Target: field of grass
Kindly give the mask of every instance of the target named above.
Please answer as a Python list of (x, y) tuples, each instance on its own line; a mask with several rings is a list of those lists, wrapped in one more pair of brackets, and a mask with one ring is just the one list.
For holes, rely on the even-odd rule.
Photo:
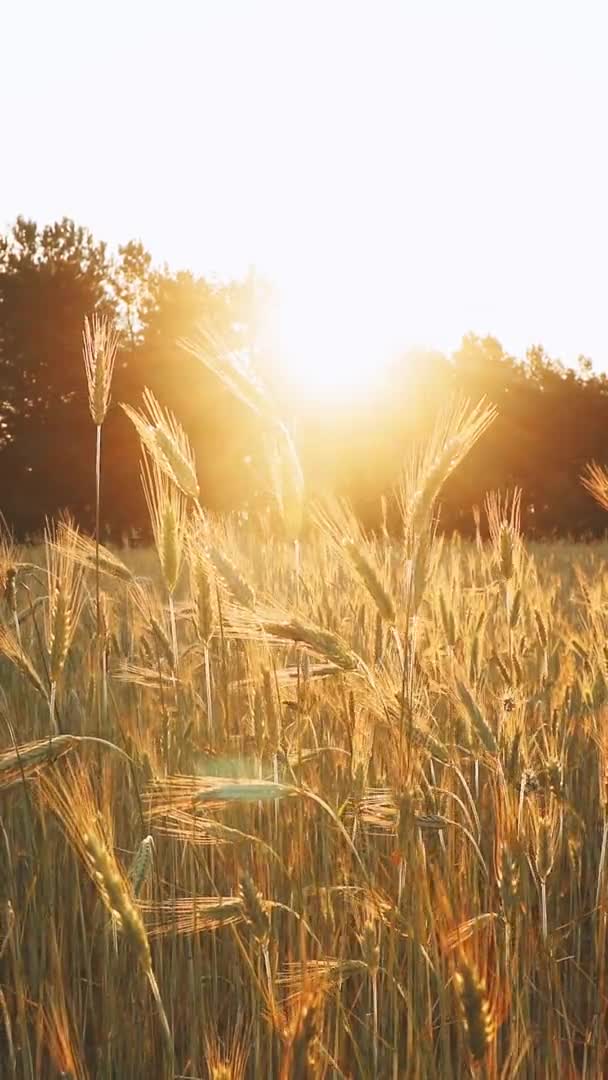
[[(397, 632), (380, 614), (363, 580), (333, 544), (320, 537), (303, 546), (298, 581), (291, 546), (272, 539), (231, 535), (216, 525), (213, 538), (255, 592), (254, 609), (238, 607), (225, 578), (204, 561), (184, 571), (175, 604), (175, 650), (167, 598), (151, 552), (136, 552), (101, 577), (101, 666), (96, 631), (93, 572), (76, 581), (83, 604), (59, 675), (51, 743), (46, 670), (53, 650), (47, 589), (37, 569), (17, 568), (20, 649), (7, 589), (2, 670), (2, 961), (2, 1075), (98, 1077), (203, 1076), (486, 1076), (601, 1075), (605, 1072), (605, 854), (608, 752), (606, 731), (606, 548), (602, 545), (517, 547), (513, 581), (502, 582), (494, 549), (453, 541), (440, 545), (410, 637), (400, 627), (405, 575), (398, 545), (372, 552), (397, 611)], [(309, 642), (288, 644), (290, 615), (298, 607)], [(270, 597), (286, 623), (272, 635), (262, 627)], [(98, 848), (103, 850), (124, 901), (111, 901)], [(60, 534), (59, 555), (87, 559)], [(133, 927), (114, 914), (123, 902), (136, 911)], [(152, 973), (163, 1008), (159, 1013), (147, 974)]]
[[(202, 510), (180, 427), (152, 408), (133, 417), (148, 453), (145, 479), (156, 550), (106, 551), (64, 521), (49, 531), (42, 548), (18, 550), (5, 535), (0, 556), (3, 604), (0, 643), (0, 1070), (1, 1077), (141, 1078), (346, 1077), (413, 1078), (603, 1076), (608, 1070), (606, 1011), (608, 782), (608, 582), (606, 545), (526, 545), (519, 532), (518, 494), (488, 498), (489, 539), (468, 543), (435, 532), (442, 482), (481, 433), (488, 415), (461, 409), (449, 415), (403, 474), (401, 537), (364, 537), (350, 511), (331, 502), (317, 507), (301, 543), (296, 486), (277, 489), (286, 538), (264, 527), (213, 521)], [(286, 444), (287, 476), (299, 476)]]

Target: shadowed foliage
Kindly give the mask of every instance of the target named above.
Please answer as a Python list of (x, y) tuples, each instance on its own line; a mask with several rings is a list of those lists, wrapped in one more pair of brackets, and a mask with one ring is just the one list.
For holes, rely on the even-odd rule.
[[(525, 529), (539, 536), (604, 533), (602, 513), (578, 481), (586, 461), (605, 461), (608, 424), (608, 379), (581, 356), (577, 371), (565, 369), (536, 345), (520, 360), (506, 354), (496, 339), (468, 334), (452, 357), (421, 350), (392, 359), (365, 399), (321, 402), (294, 399), (273, 330), (276, 301), (271, 288), (251, 274), (243, 280), (217, 284), (189, 273), (155, 269), (143, 245), (132, 240), (112, 254), (86, 230), (66, 219), (43, 228), (20, 217), (0, 242), (0, 507), (18, 535), (41, 531), (45, 517), (69, 505), (77, 521), (90, 529), (95, 515), (94, 476), (88, 452), (92, 440), (80, 351), (83, 317), (110, 315), (121, 333), (111, 401), (104, 429), (102, 535), (117, 537), (148, 527), (140, 490), (137, 440), (117, 402), (139, 407), (145, 386), (180, 418), (196, 454), (203, 504), (215, 510), (266, 508), (273, 482), (260, 421), (182, 342), (189, 341), (217, 355), (239, 356), (262, 375), (295, 434), (309, 489), (348, 495), (364, 525), (380, 525), (380, 499), (391, 487), (411, 446), (427, 434), (438, 409), (455, 392), (477, 401), (483, 395), (498, 408), (499, 419), (463, 470), (449, 480), (442, 495), (441, 526), (471, 531), (470, 506), (481, 503), (487, 489), (521, 486)], [(395, 520), (389, 504), (387, 521)]]

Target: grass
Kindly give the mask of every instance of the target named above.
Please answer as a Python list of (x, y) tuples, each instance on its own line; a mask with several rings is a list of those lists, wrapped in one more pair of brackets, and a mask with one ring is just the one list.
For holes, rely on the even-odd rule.
[(284, 539), (262, 527), (210, 519), (200, 507), (189, 447), (176, 422), (151, 401), (144, 424), (149, 499), (158, 549), (107, 552), (63, 522), (39, 549), (16, 550), (6, 535), (0, 544), (3, 603), (0, 649), (0, 1054), (2, 1076), (95, 1078), (394, 1077), (414, 1078), (600, 1076), (608, 1070), (606, 973), (608, 808), (608, 546), (526, 543), (519, 534), (518, 493), (488, 498), (489, 541), (439, 537), (435, 530), (442, 478), (462, 461), (492, 415), (460, 408), (441, 418), (427, 450), (413, 457), (400, 485), (403, 537), (366, 538), (347, 509), (326, 502), (303, 539), (292, 506)]

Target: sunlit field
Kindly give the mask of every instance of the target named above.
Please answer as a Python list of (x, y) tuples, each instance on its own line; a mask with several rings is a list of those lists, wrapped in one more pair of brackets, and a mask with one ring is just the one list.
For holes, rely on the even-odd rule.
[[(259, 385), (217, 361), (213, 369), (266, 423), (276, 446), (273, 515), (214, 519), (201, 506), (195, 463), (182, 427), (151, 395), (128, 412), (142, 442), (144, 484), (154, 542), (151, 547), (106, 549), (65, 518), (51, 525), (41, 546), (18, 548), (6, 531), (2, 543), (0, 830), (0, 1075), (21, 1078), (314, 1078), (600, 1077), (608, 1071), (606, 1016), (606, 847), (608, 835), (608, 581), (605, 544), (527, 544), (520, 530), (520, 492), (491, 493), (475, 512), (476, 539), (441, 533), (441, 487), (494, 420), (492, 406), (458, 403), (445, 409), (426, 445), (412, 448), (394, 497), (398, 527), (367, 535), (344, 503), (307, 501), (296, 445)], [(101, 434), (109, 398), (114, 342), (106, 324), (94, 322), (84, 338), (92, 422)], [(605, 502), (607, 476), (598, 468), (587, 471), (587, 487)], [(99, 438), (96, 476), (104, 474)]]

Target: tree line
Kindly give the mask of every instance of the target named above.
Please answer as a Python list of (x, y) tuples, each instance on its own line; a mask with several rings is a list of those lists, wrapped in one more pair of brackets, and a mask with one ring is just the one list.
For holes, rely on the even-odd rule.
[(589, 358), (580, 357), (576, 370), (568, 369), (534, 344), (521, 359), (509, 355), (495, 338), (467, 334), (455, 354), (419, 351), (396, 358), (364, 401), (325, 408), (292, 398), (273, 331), (276, 300), (271, 287), (251, 274), (241, 280), (217, 283), (184, 271), (157, 268), (141, 243), (130, 241), (113, 254), (87, 230), (66, 219), (44, 227), (20, 217), (0, 240), (0, 510), (17, 536), (35, 535), (46, 519), (68, 508), (80, 525), (91, 530), (94, 517), (94, 433), (89, 416), (82, 353), (83, 316), (96, 312), (109, 316), (120, 330), (121, 344), (112, 386), (112, 403), (104, 429), (102, 496), (103, 532), (114, 539), (145, 530), (147, 518), (139, 480), (139, 453), (136, 436), (118, 403), (139, 404), (145, 386), (179, 417), (195, 449), (203, 502), (214, 512), (267, 507), (271, 499), (263, 429), (258, 418), (227, 391), (214, 374), (180, 343), (189, 339), (245, 356), (269, 386), (294, 427), (309, 491), (329, 490), (350, 497), (366, 525), (379, 524), (381, 497), (392, 491), (408, 449), (428, 431), (438, 410), (455, 394), (475, 401), (484, 396), (498, 407), (499, 418), (444, 489), (441, 525), (469, 532), (473, 525), (472, 507), (480, 505), (487, 491), (521, 486), (524, 523), (528, 532), (538, 536), (603, 534), (606, 523), (603, 513), (580, 484), (580, 474), (588, 461), (608, 462), (608, 377), (595, 371)]

